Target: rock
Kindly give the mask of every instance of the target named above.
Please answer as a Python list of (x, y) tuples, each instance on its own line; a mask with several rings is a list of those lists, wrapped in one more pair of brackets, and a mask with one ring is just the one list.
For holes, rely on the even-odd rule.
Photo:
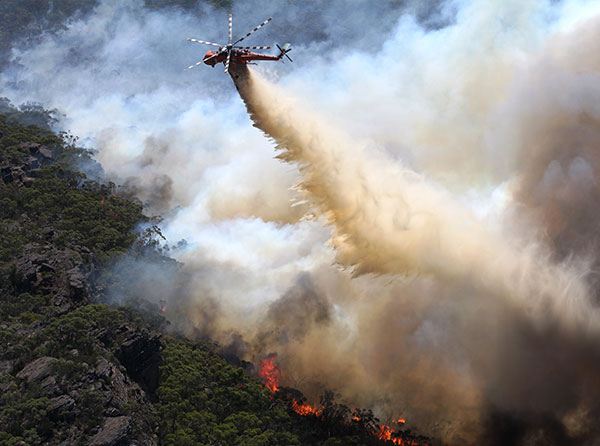
[(41, 389), (45, 395), (56, 395), (60, 393), (60, 389), (54, 376), (50, 375), (41, 381), (40, 385)]
[(28, 149), (31, 155), (37, 154), (41, 145), (37, 143), (29, 142), (24, 142), (19, 144), (19, 147), (23, 149)]
[(27, 161), (27, 167), (30, 169), (39, 169), (41, 165), (39, 159), (33, 156), (30, 156)]
[[(90, 276), (93, 272), (93, 255), (83, 248), (81, 253), (74, 249), (65, 248), (60, 250), (52, 249), (45, 245), (35, 244), (30, 244), (25, 246), (22, 254), (15, 263), (15, 281), (19, 291), (50, 294), (52, 303), (56, 310), (53, 314), (62, 314), (88, 300), (91, 293)], [(45, 233), (52, 234), (52, 228), (45, 228)]]
[(21, 180), (25, 175), (25, 173), (21, 167), (10, 166), (8, 167), (4, 167), (0, 170), (0, 174), (5, 184), (14, 183), (21, 184)]
[(115, 417), (123, 414), (122, 413), (119, 409), (118, 409), (114, 407), (108, 407), (108, 408), (104, 410), (103, 414), (108, 417)]
[(50, 164), (54, 159), (53, 151), (49, 148), (36, 143), (28, 142), (19, 144), (20, 148), (25, 149), (29, 151), (29, 156), (17, 163), (14, 162), (10, 165), (5, 165), (0, 168), (0, 177), (5, 184), (13, 183), (19, 186), (29, 186), (33, 183), (39, 169), (44, 166)]
[(75, 406), (75, 400), (67, 395), (61, 395), (50, 400), (47, 408), (49, 416), (57, 416), (64, 415), (72, 410)]
[(29, 169), (27, 163), (22, 166), (14, 166), (4, 167), (0, 168), (0, 175), (2, 179), (5, 184), (15, 183), (19, 186), (29, 186), (33, 183), (34, 179), (29, 174)]
[(87, 278), (85, 274), (81, 271), (80, 264), (71, 269), (66, 272), (66, 276), (71, 293), (73, 297), (81, 298), (85, 293), (87, 286)]
[(27, 364), (16, 376), (17, 378), (25, 380), (29, 383), (33, 382), (40, 381), (49, 376), (52, 372), (52, 368), (58, 359), (50, 357), (41, 357)]
[(50, 160), (54, 158), (53, 152), (48, 148), (46, 147), (41, 147), (39, 150), (39, 154), (43, 157)]
[(54, 159), (53, 151), (49, 148), (40, 144), (36, 143), (29, 142), (27, 143), (21, 143), (19, 146), (22, 148), (28, 149), (31, 156), (39, 160), (44, 163), (46, 163), (50, 160)]
[(158, 387), (159, 375), (159, 368), (161, 361), (160, 351), (161, 347), (160, 336), (154, 336), (146, 332), (131, 331), (131, 335), (120, 345), (116, 355), (129, 374), (151, 397)]
[(111, 379), (114, 373), (114, 366), (107, 361), (106, 359), (102, 358), (98, 361), (95, 371), (98, 376), (98, 377), (105, 378), (109, 381)]
[(135, 396), (134, 394), (136, 389), (139, 390), (138, 384), (133, 384), (128, 378), (117, 366), (103, 358), (100, 358), (94, 372), (95, 376), (102, 381), (101, 388), (108, 390), (105, 400), (103, 404), (106, 407), (111, 406), (116, 407), (121, 409), (127, 406)]
[(89, 446), (116, 446), (128, 444), (127, 439), (131, 426), (131, 418), (127, 416), (115, 417), (105, 418), (102, 426), (100, 430), (90, 441)]

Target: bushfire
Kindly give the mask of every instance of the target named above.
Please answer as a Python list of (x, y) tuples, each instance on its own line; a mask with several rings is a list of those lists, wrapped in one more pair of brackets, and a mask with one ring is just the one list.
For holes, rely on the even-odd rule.
[[(265, 385), (272, 393), (277, 393), (280, 389), (280, 383), (281, 371), (276, 362), (276, 354), (271, 354), (261, 360), (258, 375), (262, 378)], [(411, 439), (401, 438), (400, 433), (389, 426), (385, 424), (379, 424), (374, 435), (380, 440), (401, 446), (420, 446), (422, 444), (415, 440)], [(300, 416), (311, 416), (320, 417), (322, 413), (322, 408), (294, 399), (291, 404), (291, 409)], [(403, 418), (398, 418), (396, 422), (399, 426), (403, 426), (407, 421)], [(362, 418), (353, 414), (352, 422), (360, 422)]]
[[(393, 429), (387, 425), (381, 424), (378, 431), (377, 436), (380, 440), (387, 441), (391, 442), (393, 444), (403, 446), (419, 446), (419, 443), (415, 440), (399, 438), (398, 436), (394, 436), (395, 434)], [(401, 425), (404, 424), (404, 419), (399, 419), (397, 423)], [(403, 421), (401, 424), (400, 421)]]
[(260, 364), (259, 375), (264, 381), (265, 386), (273, 393), (277, 392), (279, 390), (280, 370), (275, 361), (276, 359), (276, 355), (272, 354), (261, 360)]
[(299, 403), (298, 401), (294, 400), (293, 399), (292, 405), (292, 409), (298, 414), (304, 416), (310, 415), (314, 415), (318, 416), (320, 415), (320, 411), (318, 408), (311, 405), (307, 403)]

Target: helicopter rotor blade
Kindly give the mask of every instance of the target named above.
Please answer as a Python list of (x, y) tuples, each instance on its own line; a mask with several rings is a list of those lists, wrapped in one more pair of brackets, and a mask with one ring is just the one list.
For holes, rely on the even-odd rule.
[(213, 59), (217, 57), (221, 54), (222, 54), (222, 51), (219, 51), (217, 52), (211, 56), (200, 61), (195, 64), (191, 65), (192, 66), (187, 67), (187, 69), (191, 69), (196, 67)]
[(222, 51), (220, 51), (216, 53), (209, 57), (205, 59), (203, 59), (203, 62), (206, 62), (211, 60), (212, 59), (218, 57), (221, 53), (222, 55)]
[(271, 48), (271, 46), (247, 46), (245, 47), (234, 47), (236, 48), (244, 50), (270, 50)]
[(272, 16), (265, 20), (265, 21), (258, 25), (244, 36), (240, 38), (232, 44), (235, 45), (248, 37), (252, 34), (257, 31), (268, 23), (272, 20)]
[(202, 60), (198, 62), (197, 63), (192, 65), (186, 68), (188, 69), (192, 69), (200, 65), (205, 61), (203, 60)]
[(204, 44), (213, 46), (222, 47), (223, 45), (217, 43), (191, 38), (186, 39), (190, 42), (195, 43)]

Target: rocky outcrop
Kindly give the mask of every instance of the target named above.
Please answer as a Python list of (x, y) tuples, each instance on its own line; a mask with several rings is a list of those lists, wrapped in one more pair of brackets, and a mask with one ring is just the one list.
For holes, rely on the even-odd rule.
[(131, 443), (127, 438), (131, 428), (131, 418), (127, 416), (115, 417), (105, 418), (100, 430), (90, 441), (89, 446), (124, 446)]
[(152, 399), (159, 383), (159, 366), (161, 362), (161, 358), (160, 351), (161, 347), (160, 336), (151, 334), (146, 331), (139, 331), (130, 326), (126, 326), (127, 336), (116, 352), (116, 356), (123, 365), (129, 374), (149, 395)]
[(144, 404), (144, 396), (142, 391), (119, 367), (103, 358), (99, 360), (94, 372), (96, 380), (101, 383), (98, 390), (102, 392), (103, 398), (102, 406), (104, 407), (104, 414), (112, 416), (118, 415), (122, 415), (124, 408), (133, 403)]
[(21, 162), (16, 164), (4, 162), (0, 164), (0, 178), (6, 184), (14, 183), (20, 186), (30, 186), (34, 180), (34, 178), (37, 174), (38, 169), (52, 162), (54, 158), (53, 152), (50, 148), (37, 143), (27, 142), (19, 144), (18, 147), (23, 150), (29, 152), (29, 156), (23, 158)]
[(56, 363), (58, 359), (50, 357), (41, 357), (27, 364), (16, 376), (16, 377), (25, 381), (28, 383), (40, 382), (51, 375), (53, 371), (53, 367)]
[(62, 314), (88, 300), (91, 294), (91, 277), (94, 271), (94, 261), (92, 253), (87, 249), (83, 247), (76, 249), (67, 248), (58, 250), (50, 245), (42, 246), (38, 244), (30, 244), (25, 247), (22, 254), (15, 263), (15, 277), (17, 289), (22, 292), (31, 292), (51, 295), (56, 314)]
[[(75, 423), (82, 415), (90, 413), (89, 398), (92, 393), (97, 405), (93, 410), (96, 416), (102, 416), (102, 422), (91, 431), (92, 437), (89, 444), (102, 445), (127, 445), (134, 444), (153, 445), (157, 443), (153, 428), (140, 410), (148, 406), (149, 400), (142, 388), (130, 377), (124, 367), (101, 356), (94, 368), (83, 363), (77, 365), (78, 374), (67, 371), (70, 364), (63, 359), (45, 356), (28, 362), (15, 376), (20, 384), (20, 393), (28, 390), (38, 392), (38, 396), (48, 398), (48, 403), (45, 408), (48, 419), (58, 423), (67, 423), (71, 426), (69, 435), (72, 441), (78, 443), (88, 435), (83, 428)], [(107, 350), (106, 357), (112, 356)]]
[(47, 408), (48, 415), (51, 417), (58, 418), (62, 416), (73, 414), (72, 413), (76, 403), (74, 399), (68, 395), (62, 395), (51, 399)]

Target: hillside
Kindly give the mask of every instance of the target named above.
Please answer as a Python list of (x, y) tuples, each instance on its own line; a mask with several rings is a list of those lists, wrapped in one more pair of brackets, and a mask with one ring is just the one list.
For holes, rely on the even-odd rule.
[[(47, 129), (53, 116), (42, 109), (17, 110), (4, 100), (0, 123), (0, 293), (0, 445), (129, 445), (315, 445), (386, 444), (378, 439), (380, 426), (370, 411), (355, 411), (334, 402), (332, 393), (325, 394), (318, 412), (305, 413), (297, 409), (304, 401), (300, 392), (283, 388), (272, 394), (257, 377), (253, 366), (234, 358), (235, 366), (220, 356), (218, 346), (206, 341), (192, 341), (168, 333), (168, 324), (157, 307), (147, 304), (128, 307), (107, 306), (106, 289), (125, 277), (109, 275), (109, 266), (124, 253), (131, 257), (158, 256), (165, 262), (175, 262), (159, 254), (154, 236), (157, 230), (143, 213), (141, 204), (122, 193), (114, 184), (91, 181), (79, 169), (83, 166), (99, 168), (86, 151), (75, 146), (75, 139), (67, 135), (56, 135)], [(401, 433), (403, 439), (413, 439), (408, 431)], [(394, 438), (396, 444), (412, 444), (399, 438)]]

